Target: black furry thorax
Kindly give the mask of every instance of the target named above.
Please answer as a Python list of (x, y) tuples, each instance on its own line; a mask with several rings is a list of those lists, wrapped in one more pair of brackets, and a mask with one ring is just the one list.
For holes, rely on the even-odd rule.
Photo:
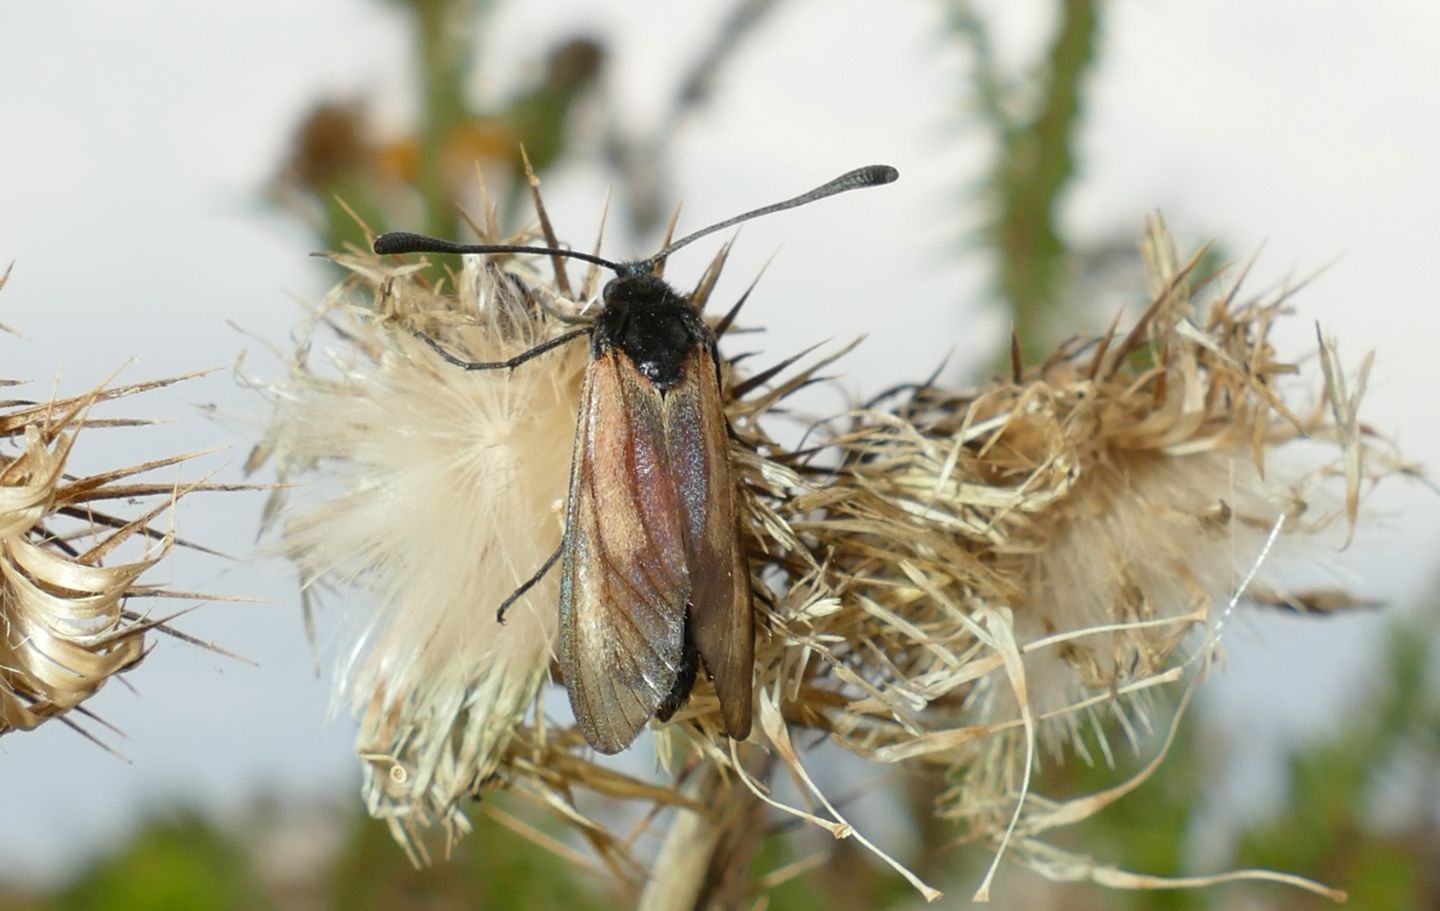
[(695, 347), (714, 345), (713, 335), (685, 296), (677, 292), (662, 279), (650, 274), (621, 275), (609, 282), (603, 292), (604, 306), (596, 321), (591, 351), (597, 357), (615, 347), (623, 351), (639, 372), (662, 391), (678, 383), (682, 378), (687, 357)]

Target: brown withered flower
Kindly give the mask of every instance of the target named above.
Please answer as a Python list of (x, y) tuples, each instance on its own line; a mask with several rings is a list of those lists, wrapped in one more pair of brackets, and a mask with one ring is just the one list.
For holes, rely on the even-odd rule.
[(0, 734), (28, 730), (57, 719), (94, 740), (97, 736), (85, 722), (97, 720), (82, 705), (109, 681), (136, 666), (147, 653), (147, 639), (156, 631), (196, 643), (168, 624), (175, 614), (141, 607), (160, 598), (215, 600), (215, 596), (173, 591), (144, 583), (144, 576), (178, 544), (167, 516), (177, 500), (193, 491), (225, 489), (205, 482), (154, 479), (153, 472), (178, 466), (202, 453), (189, 453), (80, 476), (66, 470), (73, 452), (106, 432), (103, 428), (144, 425), (145, 421), (96, 416), (103, 403), (135, 396), (190, 378), (182, 377), (117, 386), (104, 383), (82, 395), (38, 401), (13, 399), (0, 404), (0, 438), (6, 445), (0, 453)]
[[(332, 258), (351, 274), (330, 296), (297, 347), (292, 375), (268, 385), (277, 416), (254, 462), (273, 459), (290, 488), (272, 513), (310, 594), (324, 586), (349, 590), (337, 691), (358, 719), (366, 805), (419, 860), (427, 827), (463, 834), (467, 798), (505, 789), (572, 825), (606, 870), (639, 891), (647, 908), (734, 904), (751, 886), (747, 872), (766, 814), (789, 814), (873, 849), (931, 899), (940, 894), (862, 835), (808, 773), (805, 759), (817, 742), (829, 741), (879, 767), (923, 769), (950, 782), (934, 810), (964, 834), (1051, 877), (1134, 887), (1165, 884), (1059, 851), (1043, 839), (1048, 830), (1083, 819), (1135, 785), (1061, 803), (1028, 791), (1032, 768), (1049, 753), (1109, 751), (1107, 737), (1152, 726), (1153, 693), (1193, 687), (1214, 649), (1216, 629), (1239, 601), (1287, 596), (1256, 581), (1269, 557), (1338, 519), (1354, 523), (1360, 489), (1397, 463), (1363, 434), (1329, 342), (1317, 405), (1289, 406), (1288, 373), (1265, 338), (1285, 299), (1248, 301), (1197, 279), (1156, 223), (1145, 244), (1154, 283), (1152, 305), (1135, 321), (970, 390), (952, 389), (914, 377), (894, 395), (819, 426), (798, 452), (769, 437), (760, 419), (844, 353), (751, 374), (723, 365), (733, 468), (741, 483), (742, 531), (756, 593), (755, 726), (746, 742), (730, 742), (705, 676), (671, 720), (649, 725), (660, 769), (649, 776), (596, 760), (566, 713), (544, 699), (556, 655), (556, 577), (544, 578), (497, 625), (494, 611), (560, 543), (585, 344), (568, 345), (511, 371), (465, 372), (444, 362), (417, 331), (464, 359), (502, 361), (569, 330), (596, 288), (595, 270), (575, 289), (541, 257), (468, 255), (444, 281), (427, 280), (426, 265), (354, 250)], [(1300, 437), (1331, 444), (1344, 489), (1337, 508), (1316, 493), (1318, 474), (1293, 475), (1275, 452)], [(679, 812), (642, 814), (645, 827), (672, 820), (657, 855), (578, 793)], [(487, 801), (481, 808), (573, 860), (583, 857)], [(783, 771), (803, 794), (803, 807), (778, 801), (769, 786)], [(703, 303), (725, 258), (723, 250), (694, 291)], [(479, 231), (484, 241), (501, 241), (492, 216)], [(1284, 878), (1261, 870), (1224, 875)]]

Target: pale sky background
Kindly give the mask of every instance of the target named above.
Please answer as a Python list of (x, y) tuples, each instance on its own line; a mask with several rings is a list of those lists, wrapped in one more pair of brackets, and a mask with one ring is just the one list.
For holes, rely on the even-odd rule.
[[(29, 395), (80, 392), (121, 366), (128, 381), (229, 364), (248, 348), (253, 373), (275, 365), (228, 321), (280, 344), (326, 281), (305, 228), (257, 201), (302, 114), (323, 98), (367, 98), (378, 122), (403, 130), (413, 85), (407, 33), (392, 6), (363, 0), (221, 4), (140, 0), (125, 4), (5, 4), (0, 19), (0, 263), (17, 263), (0, 300), (0, 318), (25, 338), (0, 337), (1, 376), (32, 379)], [(1440, 461), (1434, 402), (1440, 188), (1440, 7), (1423, 0), (1385, 5), (1322, 0), (1265, 3), (1158, 1), (1110, 5), (1081, 140), (1081, 176), (1063, 211), (1072, 239), (1138, 238), (1145, 214), (1161, 209), (1184, 247), (1215, 237), (1235, 256), (1264, 247), (1251, 287), (1258, 289), (1328, 267), (1295, 301), (1300, 313), (1277, 336), (1283, 353), (1310, 358), (1316, 321), (1340, 339), (1347, 366), (1378, 352), (1364, 417), (1422, 464)], [(986, 157), (981, 134), (965, 114), (967, 61), (942, 35), (941, 3), (790, 0), (736, 57), (713, 98), (677, 138), (674, 180), (691, 227), (796, 193), (855, 165), (880, 160), (900, 168), (900, 183), (747, 225), (732, 257), (721, 298), (738, 291), (779, 250), (747, 312), (770, 329), (765, 350), (785, 354), (823, 338), (869, 337), (849, 363), (857, 394), (918, 376), (953, 350), (952, 364), (975, 363), (997, 349), (1005, 320), (984, 302), (985, 263), (956, 249), (975, 215), (964, 203)], [(186, 555), (161, 574), (175, 584), (273, 599), (275, 604), (204, 606), (181, 626), (258, 661), (258, 668), (162, 640), (142, 666), (89, 705), (125, 733), (120, 761), (58, 724), (0, 739), (0, 874), (21, 878), (50, 876), (111, 843), (141, 814), (186, 802), (230, 813), (258, 796), (358, 801), (349, 720), (326, 721), (329, 681), (316, 676), (299, 617), (293, 576), (283, 563), (226, 567)], [(1261, 809), (1284, 740), (1325, 729), (1343, 705), (1364, 699), (1383, 615), (1314, 621), (1247, 615), (1228, 635), (1229, 666), (1208, 688), (1208, 707), (1232, 739), (1214, 794), (1222, 816)], [(528, 0), (501, 9), (476, 83), (496, 92), (538, 65), (548, 47), (583, 30), (609, 48), (608, 90), (631, 133), (646, 130), (669, 100), (670, 87), (729, 3), (678, 3)], [(1332, 559), (1360, 591), (1414, 608), (1434, 583), (1440, 500), (1417, 484), (1395, 481), (1370, 498), (1357, 544)], [(172, 426), (89, 441), (81, 468), (217, 445), (232, 449), (205, 464), (235, 478), (248, 444), (242, 433), (199, 415), (200, 404), (258, 417), (259, 402), (223, 372), (136, 404)], [(239, 555), (253, 547), (259, 496), (192, 500), (179, 511), (181, 533)], [(547, 176), (547, 203), (562, 232), (589, 238), (607, 182), (599, 168), (575, 165)], [(1023, 66), (1049, 38), (1048, 4), (986, 3), (1005, 62)], [(702, 242), (674, 259), (671, 275), (691, 275), (714, 250)], [(606, 252), (621, 258), (655, 241), (612, 236)]]

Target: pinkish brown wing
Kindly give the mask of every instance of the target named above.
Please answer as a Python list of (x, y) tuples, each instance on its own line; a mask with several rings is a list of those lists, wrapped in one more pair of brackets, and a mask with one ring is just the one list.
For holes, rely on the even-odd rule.
[(751, 730), (754, 635), (749, 571), (737, 524), (737, 487), (731, 469), (727, 426), (712, 349), (698, 346), (687, 359), (682, 380), (666, 393), (663, 405), (665, 434), (684, 516), (683, 528), (690, 581), (690, 617), (694, 643), (715, 686), (726, 731), (732, 738), (745, 739)]
[(578, 726), (591, 746), (604, 753), (616, 753), (628, 746), (672, 690), (682, 658), (686, 607), (692, 593), (681, 521), (681, 502), (667, 449), (660, 393), (617, 349), (594, 358), (586, 373), (574, 449), (561, 582), (559, 659)]

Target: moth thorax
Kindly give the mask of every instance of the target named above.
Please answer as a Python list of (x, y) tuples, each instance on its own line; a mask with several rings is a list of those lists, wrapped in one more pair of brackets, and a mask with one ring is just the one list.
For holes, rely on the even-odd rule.
[(607, 307), (616, 304), (670, 306), (688, 306), (687, 300), (660, 277), (649, 273), (620, 275), (608, 282), (603, 289), (603, 301)]

